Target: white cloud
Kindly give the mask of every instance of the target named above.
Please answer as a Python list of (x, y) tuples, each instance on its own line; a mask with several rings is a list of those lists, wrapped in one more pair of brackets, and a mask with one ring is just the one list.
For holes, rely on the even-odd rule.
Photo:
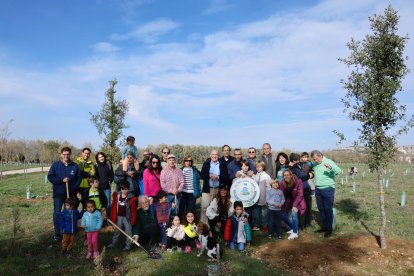
[(135, 30), (125, 34), (112, 34), (110, 38), (117, 41), (124, 40), (133, 39), (145, 42), (145, 43), (150, 44), (157, 42), (160, 37), (178, 28), (181, 25), (177, 22), (172, 20), (166, 19), (159, 19), (146, 23), (136, 28)]
[(210, 4), (203, 12), (204, 15), (209, 15), (225, 11), (232, 7), (232, 5), (228, 4), (228, 1), (226, 0), (211, 0), (210, 3)]
[(107, 53), (116, 52), (120, 50), (120, 48), (116, 46), (111, 43), (105, 42), (100, 42), (91, 46), (96, 52), (103, 53)]

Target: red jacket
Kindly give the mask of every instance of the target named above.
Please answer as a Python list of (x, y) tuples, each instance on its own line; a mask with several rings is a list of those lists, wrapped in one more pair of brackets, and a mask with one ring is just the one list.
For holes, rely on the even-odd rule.
[[(128, 193), (127, 198), (126, 200), (128, 204), (126, 206), (126, 216), (127, 220), (129, 220), (131, 225), (135, 225), (137, 220), (137, 197), (130, 193)], [(113, 192), (112, 199), (111, 211), (111, 215), (110, 217), (112, 222), (116, 223), (117, 219), (118, 204), (118, 200), (121, 193)]]
[(292, 194), (293, 204), (291, 204), (291, 198), (287, 197), (286, 190), (286, 186), (285, 181), (282, 181), (280, 185), (280, 189), (284, 194), (285, 198), (285, 202), (282, 207), (282, 210), (289, 212), (290, 211), (289, 206), (296, 207), (298, 210), (300, 215), (304, 214), (306, 210), (306, 204), (303, 195), (303, 187), (302, 180), (300, 180), (295, 174), (294, 176), (296, 183), (296, 187), (293, 189)]

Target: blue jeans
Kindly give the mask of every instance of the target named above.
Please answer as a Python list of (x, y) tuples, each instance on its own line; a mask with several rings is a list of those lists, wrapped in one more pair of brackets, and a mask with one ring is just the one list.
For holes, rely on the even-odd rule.
[(230, 244), (229, 245), (231, 250), (234, 250), (236, 247), (237, 245), (238, 251), (243, 251), (245, 248), (246, 243), (245, 245), (245, 243), (241, 243), (240, 241), (240, 243), (230, 242)]
[(183, 192), (181, 193), (181, 197), (179, 209), (179, 215), (180, 219), (184, 219), (183, 218), (185, 211), (195, 211), (195, 206), (196, 198), (195, 198), (193, 193), (189, 193)]
[(281, 216), (282, 221), (286, 223), (293, 231), (293, 232), (297, 234), (298, 232), (299, 221), (298, 218), (298, 213), (291, 210), (290, 214), (290, 218), (288, 215), (288, 212), (284, 211), (282, 211)]
[(171, 193), (167, 194), (168, 202), (171, 203), (176, 203), (176, 205), (175, 210), (171, 212), (170, 217), (172, 217), (172, 216), (177, 214), (178, 215), (176, 212), (180, 205), (181, 193), (178, 193), (176, 196), (176, 200), (175, 202), (175, 198), (174, 194), (169, 194)]
[(64, 202), (65, 199), (63, 198), (55, 197), (57, 198), (53, 198), (53, 217), (54, 231), (55, 239), (60, 239), (61, 237), (61, 229), (59, 221), (59, 216), (63, 206)]
[(167, 246), (167, 236), (166, 232), (168, 227), (168, 224), (166, 223), (159, 223), (158, 226), (159, 224), (160, 231), (161, 241), (163, 245)]
[(110, 189), (107, 189), (103, 190), (103, 191), (107, 199), (107, 206), (104, 207), (107, 208), (107, 213), (109, 214), (110, 209), (111, 205), (111, 191)]
[(276, 233), (278, 237), (281, 237), (282, 235), (281, 220), (281, 210), (274, 210), (268, 209), (267, 213), (268, 229), (268, 234), (271, 236), (273, 236), (276, 228)]
[(255, 204), (253, 207), (253, 219), (254, 219), (253, 223), (255, 227), (264, 227), (268, 225), (268, 221), (267, 216), (268, 211), (267, 206), (263, 205), (259, 205)]
[(333, 209), (334, 199), (335, 189), (330, 187), (328, 188), (322, 189), (316, 188), (315, 195), (317, 205), (321, 218), (322, 223), (323, 225), (326, 229), (326, 231), (332, 231), (333, 221)]

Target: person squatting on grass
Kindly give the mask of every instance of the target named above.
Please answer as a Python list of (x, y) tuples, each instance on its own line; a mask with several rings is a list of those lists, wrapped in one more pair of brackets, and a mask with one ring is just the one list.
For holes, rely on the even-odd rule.
[(103, 219), (102, 221), (102, 216), (100, 211), (96, 209), (95, 201), (89, 199), (86, 203), (86, 208), (87, 212), (84, 213), (82, 217), (81, 226), (84, 228), (87, 235), (88, 252), (86, 258), (86, 259), (90, 259), (91, 257), (95, 258), (99, 256), (98, 235), (100, 228), (101, 230)]
[(323, 226), (318, 232), (325, 232), (324, 237), (328, 238), (332, 236), (333, 226), (333, 209), (335, 190), (335, 176), (336, 176), (342, 173), (342, 170), (331, 160), (323, 156), (321, 152), (317, 150), (313, 150), (311, 153), (311, 157), (315, 163), (313, 167), (314, 173), (314, 181), (316, 189), (315, 194), (317, 206), (320, 214)]
[(187, 254), (191, 252), (191, 247), (195, 244), (197, 249), (201, 249), (201, 245), (198, 239), (197, 222), (198, 224), (194, 211), (188, 211), (185, 213), (184, 222), (184, 228), (185, 236), (184, 245), (185, 247), (183, 252)]
[(71, 256), (74, 243), (75, 236), (78, 232), (78, 220), (81, 219), (81, 216), (77, 209), (73, 207), (75, 204), (73, 198), (67, 198), (64, 203), (64, 210), (60, 213), (59, 220), (62, 231), (62, 243), (61, 241), (62, 249), (62, 255), (66, 255)]
[(184, 226), (180, 224), (180, 220), (179, 216), (174, 216), (172, 220), (171, 226), (167, 229), (166, 233), (167, 239), (167, 252), (172, 252), (173, 250), (173, 246), (177, 246), (177, 252), (181, 252), (184, 245), (185, 232), (184, 227)]
[(132, 238), (137, 241), (145, 248), (151, 252), (155, 252), (157, 243), (159, 236), (159, 231), (157, 222), (154, 217), (150, 209), (150, 199), (145, 195), (141, 195), (138, 200), (139, 202), (139, 208), (137, 212), (137, 224), (133, 227), (132, 231), (134, 236)]
[[(71, 153), (71, 149), (68, 147), (63, 147), (61, 150), (61, 160), (57, 161), (52, 164), (47, 176), (48, 180), (53, 186), (53, 213), (54, 235), (54, 240), (58, 242), (61, 240), (61, 228), (59, 222), (59, 217), (64, 201), (68, 196), (76, 200), (74, 207), (76, 209), (78, 204), (76, 197), (81, 180), (82, 179), (78, 165), (70, 160)], [(69, 193), (67, 196), (67, 192)]]
[[(137, 205), (137, 198), (133, 194), (129, 192), (129, 181), (123, 180), (120, 185), (121, 191), (113, 193), (112, 205), (110, 214), (111, 216), (111, 221), (115, 223), (118, 227), (122, 229), (130, 236), (132, 235), (132, 226), (136, 224), (137, 216), (137, 211), (136, 213)], [(112, 242), (107, 248), (110, 248), (115, 246), (119, 238), (121, 232), (116, 229), (113, 235)], [(131, 243), (130, 239), (126, 238), (124, 250), (131, 250)]]
[(234, 201), (234, 214), (227, 220), (224, 233), (224, 239), (229, 245), (230, 249), (234, 250), (234, 249), (238, 248), (238, 251), (242, 251), (250, 244), (251, 238), (251, 232), (250, 227), (248, 221), (248, 214), (244, 211), (243, 207), (243, 203), (239, 201)]

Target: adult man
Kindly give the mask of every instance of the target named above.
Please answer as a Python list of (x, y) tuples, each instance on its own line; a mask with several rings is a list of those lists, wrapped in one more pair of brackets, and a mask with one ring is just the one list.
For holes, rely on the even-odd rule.
[(262, 148), (263, 154), (261, 157), (261, 159), (265, 164), (265, 170), (268, 175), (273, 179), (276, 179), (276, 170), (275, 172), (276, 157), (272, 155), (271, 147), (269, 143), (264, 143)]
[(200, 220), (207, 224), (208, 222), (206, 215), (206, 210), (212, 200), (216, 195), (218, 190), (219, 185), (225, 187), (229, 190), (229, 186), (227, 186), (228, 180), (228, 175), (227, 168), (226, 164), (218, 161), (218, 150), (212, 150), (209, 157), (203, 164), (201, 172), (201, 178), (203, 181), (202, 195), (201, 204), (201, 216)]
[(138, 183), (139, 173), (139, 165), (138, 161), (135, 157), (135, 156), (132, 152), (128, 152), (126, 160), (126, 164), (120, 164), (116, 170), (114, 175), (122, 179), (126, 179), (129, 183), (130, 185), (130, 192), (137, 196), (140, 194), (140, 191)]
[(144, 151), (143, 154), (143, 159), (140, 164), (140, 169), (142, 172), (146, 169), (148, 164), (149, 164), (150, 156), (151, 158), (152, 153), (148, 151)]
[[(224, 164), (227, 172), (228, 164), (234, 160), (234, 157), (230, 155), (231, 153), (231, 149), (229, 145), (226, 144), (222, 146), (222, 158), (221, 156), (218, 160), (219, 162)], [(231, 181), (227, 180), (226, 181), (225, 185), (229, 187), (231, 186)]]
[(175, 202), (176, 206), (180, 205), (181, 192), (182, 192), (184, 184), (184, 178), (182, 170), (176, 167), (176, 156), (170, 153), (167, 157), (167, 167), (161, 171), (160, 179), (161, 189), (167, 193), (167, 197), (169, 202), (171, 203)]
[(53, 211), (54, 235), (55, 241), (60, 241), (61, 235), (59, 220), (59, 215), (62, 209), (64, 201), (67, 197), (67, 188), (69, 193), (69, 197), (76, 197), (79, 187), (81, 179), (82, 179), (78, 165), (76, 163), (72, 162), (70, 158), (71, 154), (71, 149), (68, 147), (63, 147), (61, 150), (61, 160), (53, 163), (48, 173), (48, 180), (52, 183), (53, 187), (53, 202), (54, 206)]
[(150, 202), (149, 198), (145, 195), (141, 195), (138, 199), (140, 207), (137, 212), (137, 222), (133, 228), (132, 232), (134, 236), (132, 238), (139, 242), (143, 247), (152, 252), (156, 250), (156, 243), (159, 233), (158, 226), (150, 210)]
[[(233, 161), (229, 163), (228, 168), (228, 177), (230, 182), (232, 182), (234, 178), (236, 178), (237, 175), (236, 174), (241, 170), (241, 166), (242, 154), (241, 149), (238, 149), (238, 148), (234, 150), (234, 157), (235, 157)], [(253, 176), (253, 175), (256, 170), (256, 169), (250, 161), (249, 162), (249, 170), (247, 174), (249, 177)]]
[(88, 177), (91, 176), (95, 175), (95, 168), (93, 162), (89, 159), (91, 154), (91, 149), (86, 147), (82, 149), (82, 153), (81, 156), (76, 159), (76, 163), (78, 164), (81, 174), (82, 178), (79, 188), (79, 189), (80, 194), (83, 194), (84, 190), (88, 189), (89, 187), (88, 181)]
[(248, 159), (249, 161), (253, 166), (255, 169), (257, 161), (256, 150), (254, 147), (250, 147), (248, 150)]
[(163, 168), (167, 167), (167, 158), (170, 153), (170, 149), (167, 147), (163, 147), (161, 153), (162, 153), (161, 164), (162, 168), (165, 169)]
[(315, 194), (317, 206), (318, 207), (323, 225), (325, 225), (317, 232), (325, 232), (324, 237), (328, 238), (328, 237), (332, 236), (333, 212), (334, 197), (335, 191), (335, 176), (340, 174), (342, 171), (333, 161), (323, 156), (321, 152), (317, 150), (311, 151), (311, 158), (314, 160), (315, 164), (313, 167), (314, 173), (314, 181), (316, 189)]

